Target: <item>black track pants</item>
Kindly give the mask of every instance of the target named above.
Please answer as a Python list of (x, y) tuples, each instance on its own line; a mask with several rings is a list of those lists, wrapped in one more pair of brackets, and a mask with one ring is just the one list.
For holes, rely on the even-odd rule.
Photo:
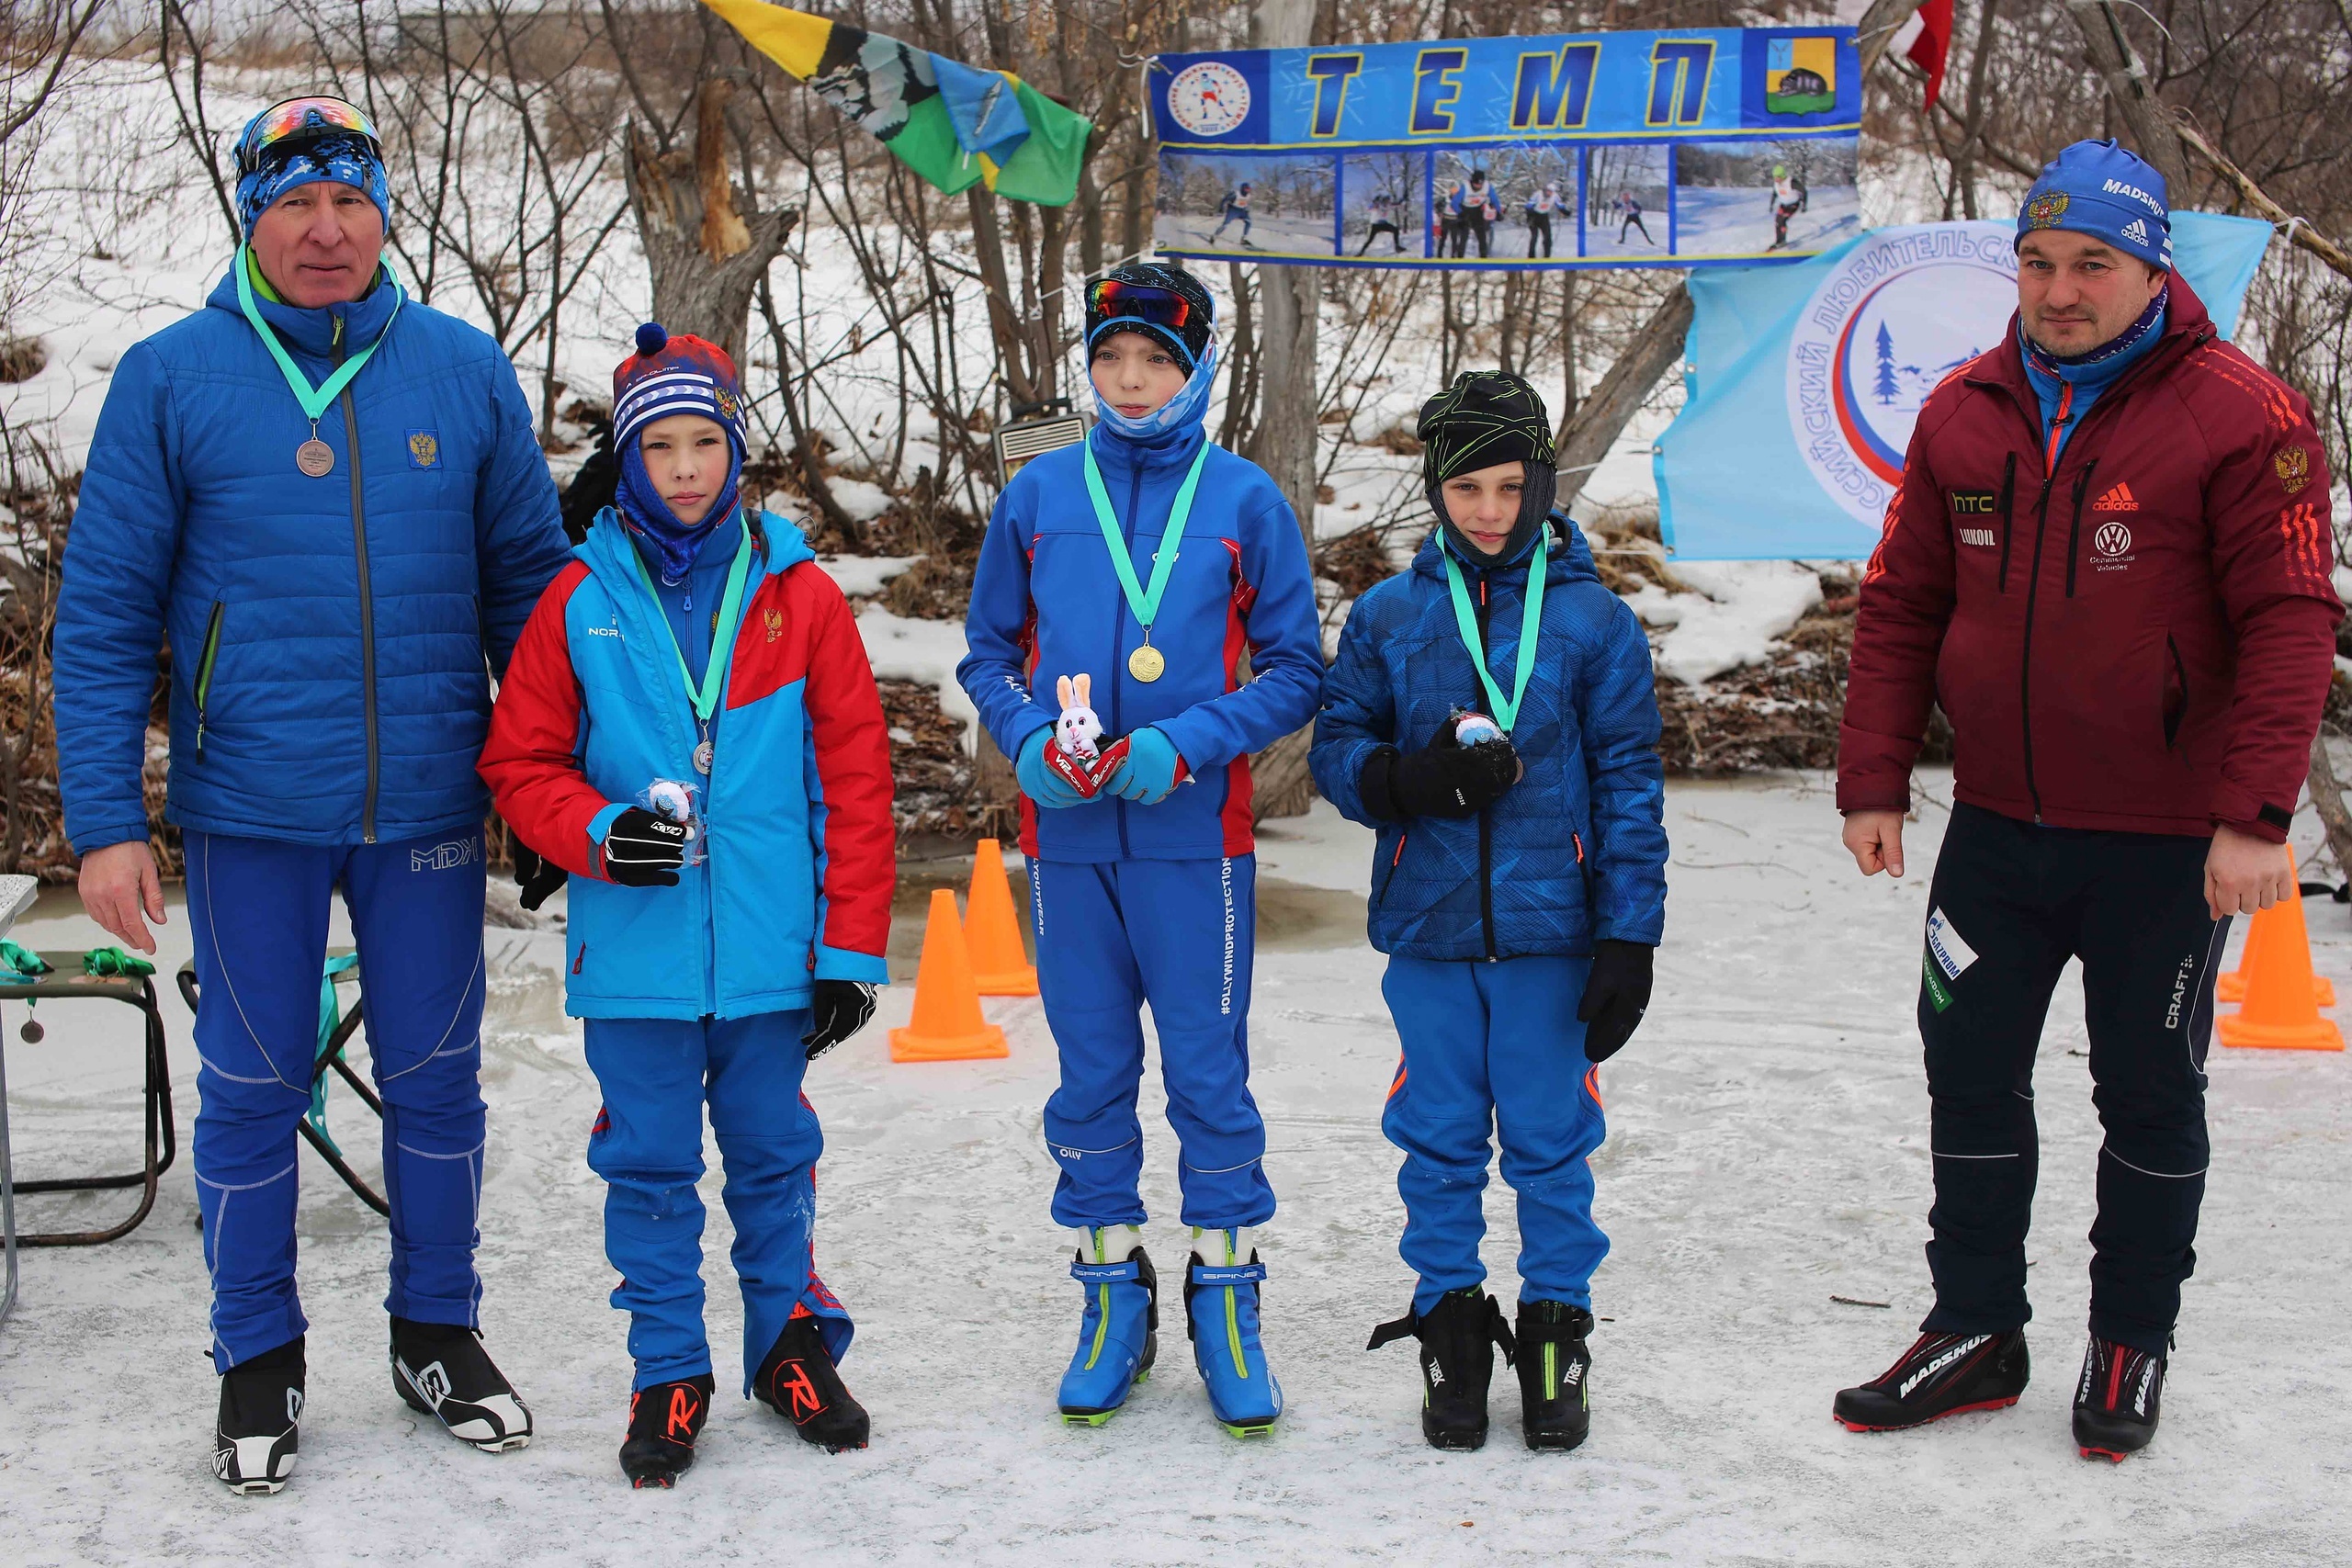
[(1935, 1194), (1928, 1256), (1938, 1295), (1925, 1330), (1966, 1333), (2003, 1331), (2028, 1321), (2025, 1245), (2039, 1160), (2030, 1076), (2050, 999), (2069, 956), (2082, 959), (2094, 1100), (2105, 1134), (2098, 1158), (2090, 1320), (2092, 1333), (2162, 1356), (2194, 1260), (2193, 1244), (2210, 1156), (2203, 1100), (2215, 972), (2230, 922), (2209, 919), (2201, 889), (2207, 839), (2044, 828), (1964, 805), (1956, 807), (1934, 874), (1919, 1016), (1931, 1100)]

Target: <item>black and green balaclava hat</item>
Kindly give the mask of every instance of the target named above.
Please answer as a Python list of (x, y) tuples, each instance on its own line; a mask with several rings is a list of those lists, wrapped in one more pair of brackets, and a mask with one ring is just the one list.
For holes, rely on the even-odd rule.
[[(1528, 547), (1551, 510), (1556, 494), (1555, 448), (1548, 413), (1540, 395), (1524, 378), (1500, 371), (1467, 371), (1422, 406), (1417, 428), (1423, 446), (1425, 491), (1449, 544), (1462, 562), (1474, 565), (1514, 563)], [(1512, 461), (1524, 462), (1525, 475), (1520, 513), (1509, 544), (1498, 557), (1488, 558), (1453, 525), (1442, 489), (1454, 476)]]

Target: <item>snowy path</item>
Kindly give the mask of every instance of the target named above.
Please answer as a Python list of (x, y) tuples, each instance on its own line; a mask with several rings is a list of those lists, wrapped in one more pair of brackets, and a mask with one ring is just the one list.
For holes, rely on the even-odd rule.
[[(1050, 1405), (1078, 1305), (1043, 1208), (1052, 1172), (1035, 1133), (1052, 1056), (1035, 1002), (989, 1003), (1015, 1043), (1009, 1062), (922, 1067), (889, 1065), (879, 1026), (904, 1021), (909, 991), (889, 993), (875, 1030), (811, 1075), (829, 1135), (820, 1262), (861, 1321), (848, 1380), (876, 1414), (874, 1448), (835, 1459), (804, 1449), (760, 1408), (723, 1400), (696, 1469), (673, 1495), (627, 1492), (614, 1464), (628, 1372), (599, 1240), (600, 1190), (580, 1156), (597, 1096), (560, 1010), (551, 938), (492, 931), (492, 1160), (483, 1222), (488, 1341), (536, 1408), (538, 1442), (491, 1459), (420, 1427), (391, 1394), (381, 1360), (384, 1230), (305, 1153), (301, 1259), (313, 1354), (301, 1473), (277, 1499), (232, 1499), (210, 1479), (202, 1267), (186, 1152), (147, 1226), (110, 1247), (27, 1255), (24, 1303), (0, 1334), (0, 1563), (892, 1562), (1181, 1563), (1406, 1562), (2224, 1564), (2337, 1561), (2352, 1529), (2343, 1285), (2351, 1258), (2347, 1058), (2215, 1052), (2213, 1179), (2161, 1438), (2150, 1454), (2117, 1469), (2075, 1459), (2065, 1428), (2084, 1305), (2093, 1150), (2078, 992), (2063, 988), (2041, 1064), (2044, 1189), (2034, 1241), (2039, 1375), (2019, 1408), (1907, 1436), (1854, 1438), (1828, 1421), (1830, 1393), (1891, 1360), (1925, 1306), (1926, 1102), (1911, 1021), (1928, 846), (1904, 886), (1841, 875), (1827, 792), (1805, 780), (1672, 790), (1673, 893), (1658, 1004), (1628, 1053), (1603, 1073), (1612, 1134), (1595, 1162), (1613, 1254), (1599, 1277), (1595, 1437), (1573, 1456), (1527, 1454), (1516, 1439), (1517, 1391), (1498, 1378), (1496, 1439), (1479, 1455), (1438, 1455), (1419, 1443), (1410, 1348), (1363, 1352), (1368, 1328), (1405, 1305), (1391, 1152), (1375, 1125), (1396, 1053), (1369, 952), (1268, 930), (1252, 1031), (1282, 1212), (1270, 1240), (1269, 1344), (1292, 1406), (1273, 1440), (1243, 1447), (1210, 1425), (1171, 1299), (1159, 1374), (1105, 1430), (1063, 1431)], [(130, 1129), (129, 1054), (47, 1007), (48, 1043), (18, 1043), (6, 1009), (18, 1170), (85, 1168)], [(1364, 886), (1363, 842), (1325, 814), (1267, 851), (1308, 912)], [(711, 1326), (724, 1365), (737, 1326), (714, 1177), (710, 1186)], [(92, 933), (52, 896), (17, 935), (30, 945), (81, 945)], [(1151, 1203), (1172, 1216), (1172, 1146), (1148, 1087)], [(2352, 921), (2314, 907), (2322, 969), (2352, 979)], [(1510, 1290), (1509, 1193), (1491, 1190), (1489, 1265)], [(185, 1152), (194, 1057), (176, 1001), (171, 1012)], [(1148, 1241), (1172, 1275), (1182, 1233), (1160, 1221)], [(38, 1224), (85, 1212), (45, 1199), (26, 1205)], [(1893, 1303), (1891, 1312), (1834, 1304), (1831, 1293)]]

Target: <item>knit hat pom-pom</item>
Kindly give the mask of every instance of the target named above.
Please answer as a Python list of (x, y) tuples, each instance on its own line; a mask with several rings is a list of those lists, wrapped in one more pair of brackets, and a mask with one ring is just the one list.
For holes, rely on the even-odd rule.
[(669, 342), (669, 335), (662, 324), (649, 321), (640, 325), (636, 331), (636, 344), (639, 355), (650, 357), (661, 353)]

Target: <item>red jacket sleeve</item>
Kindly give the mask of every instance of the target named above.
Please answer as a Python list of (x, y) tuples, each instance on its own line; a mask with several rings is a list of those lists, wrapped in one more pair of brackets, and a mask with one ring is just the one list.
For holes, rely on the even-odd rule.
[[(1899, 488), (1888, 507), (1882, 539), (1863, 575), (1839, 738), (1837, 804), (1840, 810), (1908, 810), (1910, 772), (1922, 744), (1934, 695), (1937, 660), (1955, 601), (1953, 544), (1926, 452), (1932, 433), (1951, 417), (1954, 403), (1932, 398), (1914, 433)], [(1945, 398), (1963, 395), (1956, 383), (1946, 383)]]
[(2282, 843), (2310, 765), (2310, 752), (2334, 671), (2335, 631), (2345, 612), (2332, 582), (2335, 561), (2327, 463), (2302, 399), (2223, 344), (2201, 350), (2221, 381), (2245, 395), (2230, 419), (2199, 418), (2199, 425), (2227, 443), (2214, 453), (2206, 494), (2215, 581), (2237, 641), (2236, 671), (2218, 787), (2211, 806), (2212, 820)]
[(812, 751), (811, 836), (821, 871), (817, 977), (864, 977), (829, 976), (826, 949), (879, 958), (887, 954), (895, 874), (895, 829), (888, 732), (867, 653), (841, 589), (814, 563), (792, 569), (797, 611), (808, 618), (808, 659), (804, 693)]
[(575, 875), (602, 877), (599, 857), (588, 832), (591, 820), (610, 803), (584, 779), (578, 753), (582, 729), (582, 694), (569, 654), (565, 610), (572, 592), (589, 572), (585, 564), (573, 560), (546, 588), (518, 639), (499, 690), (478, 770), (492, 793), (497, 811), (527, 847)]

